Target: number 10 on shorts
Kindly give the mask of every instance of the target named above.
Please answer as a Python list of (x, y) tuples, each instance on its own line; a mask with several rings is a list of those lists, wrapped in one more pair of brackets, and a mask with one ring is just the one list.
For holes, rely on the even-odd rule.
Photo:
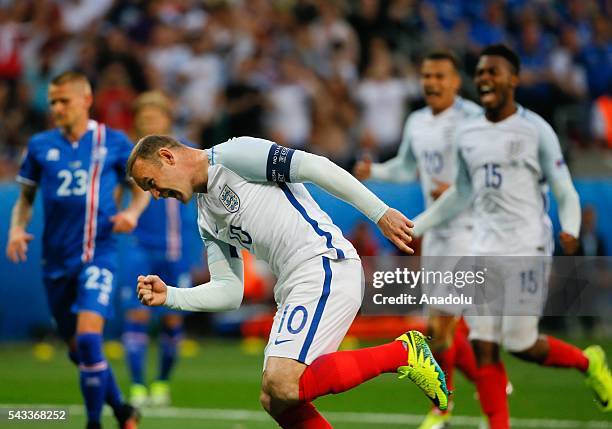
[(287, 333), (293, 335), (300, 333), (304, 328), (308, 320), (308, 311), (304, 306), (300, 305), (296, 306), (290, 311), (290, 306), (288, 303), (284, 309), (279, 328), (277, 332), (277, 337), (275, 341), (275, 346), (292, 340), (292, 338), (284, 338), (283, 334)]

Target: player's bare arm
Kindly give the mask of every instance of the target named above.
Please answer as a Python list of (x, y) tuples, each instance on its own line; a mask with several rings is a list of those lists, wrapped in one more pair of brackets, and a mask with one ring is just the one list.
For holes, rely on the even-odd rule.
[(15, 263), (21, 262), (25, 262), (27, 258), (28, 243), (35, 237), (31, 234), (26, 232), (26, 228), (29, 223), (32, 216), (32, 208), (37, 189), (37, 187), (27, 184), (21, 184), (21, 191), (12, 211), (6, 254), (9, 260)]
[(129, 205), (123, 210), (119, 212), (111, 218), (113, 224), (113, 232), (124, 233), (129, 233), (136, 227), (140, 216), (149, 203), (150, 197), (149, 193), (145, 192), (134, 183), (131, 183), (131, 188), (132, 196)]

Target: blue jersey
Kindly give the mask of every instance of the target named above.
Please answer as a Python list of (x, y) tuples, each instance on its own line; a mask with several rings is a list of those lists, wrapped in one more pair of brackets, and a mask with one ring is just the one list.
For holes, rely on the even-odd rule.
[(92, 262), (95, 254), (115, 251), (115, 241), (112, 234), (112, 223), (109, 218), (118, 212), (113, 190), (126, 178), (125, 166), (133, 145), (122, 132), (110, 129), (94, 121), (89, 121), (87, 132), (76, 142), (70, 142), (59, 128), (34, 135), (29, 142), (28, 150), (17, 178), (17, 182), (38, 186), (42, 194), (44, 211), (43, 262), (45, 272), (67, 269), (82, 263)]
[(185, 223), (189, 223), (190, 218), (193, 218), (196, 212), (193, 203), (183, 204), (175, 199), (166, 199), (152, 200), (140, 217), (138, 225), (134, 232), (134, 234), (139, 244), (156, 251), (165, 253), (167, 261), (177, 261), (183, 258), (182, 254), (184, 247), (185, 238), (188, 233), (193, 234), (196, 229), (185, 228)]

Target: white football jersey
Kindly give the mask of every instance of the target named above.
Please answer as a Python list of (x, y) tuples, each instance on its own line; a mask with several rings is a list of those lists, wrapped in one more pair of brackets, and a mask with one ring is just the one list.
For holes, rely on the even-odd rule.
[[(359, 259), (354, 248), (328, 216), (316, 203), (301, 183), (278, 182), (277, 174), (289, 176), (290, 162), (289, 149), (275, 145), (266, 147), (266, 154), (246, 153), (240, 154), (241, 159), (234, 163), (236, 155), (223, 152), (223, 143), (208, 151), (209, 161), (207, 193), (196, 193), (198, 208), (198, 222), (200, 233), (205, 241), (210, 237), (240, 249), (245, 248), (259, 259), (268, 263), (275, 275), (279, 278), (297, 268), (301, 263), (320, 256), (325, 256), (331, 259)], [(264, 174), (260, 182), (246, 179), (252, 171), (241, 172), (240, 164), (248, 165), (247, 169), (258, 169)], [(268, 159), (268, 167), (256, 165), (262, 157)], [(253, 152), (259, 150), (260, 145), (252, 144)], [(275, 163), (278, 168), (272, 172), (271, 165)], [(261, 142), (260, 138), (252, 140)]]
[[(435, 116), (428, 107), (416, 111), (410, 115), (406, 122), (402, 144), (410, 154), (405, 154), (406, 158), (413, 157), (416, 161), (426, 208), (430, 207), (434, 201), (430, 193), (439, 186), (435, 183), (438, 181), (453, 184), (457, 173), (457, 153), (454, 146), (455, 142), (454, 137), (457, 127), (467, 120), (480, 114), (482, 110), (478, 105), (468, 100), (457, 97), (453, 106)], [(442, 235), (451, 235), (454, 230), (469, 227), (472, 223), (470, 209), (468, 208), (453, 220), (436, 228), (435, 233)]]
[(474, 222), (474, 237), (473, 250), (478, 254), (517, 255), (545, 255), (551, 253), (551, 223), (547, 213), (546, 197), (543, 193), (545, 178), (558, 171), (563, 174), (569, 174), (563, 160), (557, 138), (551, 127), (538, 115), (519, 106), (516, 113), (502, 121), (495, 123), (489, 121), (482, 115), (461, 127), (457, 134), (460, 168), (465, 170), (472, 187)]

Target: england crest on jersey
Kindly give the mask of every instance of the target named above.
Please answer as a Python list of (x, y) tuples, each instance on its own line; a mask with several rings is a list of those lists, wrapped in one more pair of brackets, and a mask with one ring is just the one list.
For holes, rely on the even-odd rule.
[(240, 200), (237, 194), (227, 185), (225, 185), (220, 194), (219, 198), (224, 207), (231, 213), (234, 213), (238, 211), (240, 207)]

